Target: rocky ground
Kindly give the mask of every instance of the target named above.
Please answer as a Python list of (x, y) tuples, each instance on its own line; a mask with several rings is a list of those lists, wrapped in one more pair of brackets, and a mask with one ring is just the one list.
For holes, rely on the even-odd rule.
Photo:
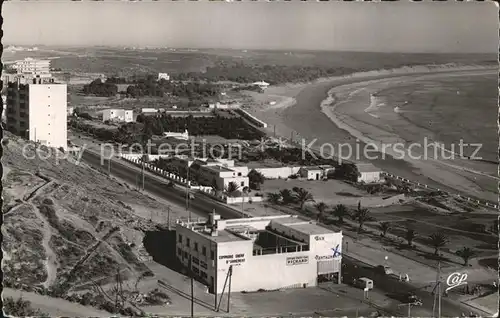
[(73, 159), (61, 159), (66, 155), (49, 148), (35, 150), (34, 145), (10, 135), (4, 137), (3, 168), (3, 211), (4, 223), (2, 227), (4, 285), (11, 288), (66, 298), (74, 292), (90, 291), (98, 285), (103, 285), (115, 280), (119, 272), (120, 280), (133, 280), (146, 273), (153, 275), (144, 263), (147, 255), (142, 244), (144, 232), (158, 226), (150, 220), (150, 215), (160, 215), (166, 210), (164, 205), (111, 179), (81, 163), (76, 164)]

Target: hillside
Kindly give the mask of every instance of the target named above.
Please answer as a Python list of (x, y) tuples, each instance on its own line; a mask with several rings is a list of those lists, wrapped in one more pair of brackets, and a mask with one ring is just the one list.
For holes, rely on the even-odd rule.
[[(77, 164), (73, 159), (40, 158), (50, 156), (49, 149), (38, 149), (39, 154), (34, 160), (34, 145), (7, 134), (4, 139), (3, 166), (3, 208), (4, 223), (2, 227), (4, 286), (67, 298), (73, 291), (91, 291), (90, 281), (94, 281), (101, 285), (114, 281), (118, 271), (122, 280), (132, 280), (144, 274), (153, 276), (142, 260), (146, 254), (142, 246), (143, 232), (152, 229), (157, 225), (152, 222), (166, 223), (166, 206), (90, 168), (82, 163)], [(175, 219), (175, 209), (171, 217)], [(157, 220), (149, 220), (154, 215)]]

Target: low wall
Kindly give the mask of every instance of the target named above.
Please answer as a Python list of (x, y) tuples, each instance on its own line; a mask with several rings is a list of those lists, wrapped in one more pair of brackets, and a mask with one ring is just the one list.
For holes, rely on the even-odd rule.
[(216, 200), (227, 204), (232, 204), (246, 202), (259, 202), (263, 201), (263, 197), (255, 197), (257, 196), (251, 197), (246, 196), (242, 197), (230, 197), (225, 195), (221, 196), (216, 196), (214, 193), (213, 189), (210, 187), (200, 187), (198, 188), (199, 192)]
[(255, 168), (253, 169), (261, 173), (265, 178), (270, 179), (280, 179), (278, 178), (285, 179), (291, 176), (289, 175), (297, 174), (301, 167), (278, 167), (274, 168)]
[[(144, 166), (145, 170), (149, 171), (157, 175), (165, 178), (176, 183), (183, 185), (183, 186), (190, 185), (185, 178), (179, 177), (179, 176), (161, 169), (150, 163), (144, 161)], [(124, 155), (121, 155), (121, 158), (126, 161), (130, 162), (139, 167), (142, 167), (143, 162), (139, 159), (143, 157), (140, 155), (133, 155), (128, 154)], [(190, 186), (190, 188), (196, 189), (200, 186)]]
[(252, 115), (243, 109), (239, 108), (234, 110), (240, 115), (253, 123), (258, 126), (263, 128), (267, 128), (267, 123), (266, 123)]

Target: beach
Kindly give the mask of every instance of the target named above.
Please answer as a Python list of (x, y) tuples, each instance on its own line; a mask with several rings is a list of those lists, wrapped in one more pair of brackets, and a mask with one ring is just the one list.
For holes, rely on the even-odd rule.
[[(275, 104), (272, 108), (262, 103), (258, 106), (252, 107), (250, 111), (267, 123), (269, 132), (288, 138), (292, 137), (297, 140), (301, 140), (304, 146), (312, 143), (311, 148), (319, 149), (323, 144), (324, 152), (339, 150), (338, 144), (349, 144), (355, 153), (350, 156), (342, 151), (343, 158), (348, 157), (353, 161), (369, 161), (385, 171), (447, 191), (454, 193), (466, 194), (493, 202), (497, 202), (497, 195), (496, 130), (497, 105), (491, 103), (491, 95), (496, 99), (496, 91), (485, 92), (488, 98), (482, 99), (477, 96), (470, 97), (484, 107), (477, 110), (475, 120), (469, 122), (466, 105), (459, 105), (443, 118), (448, 119), (455, 113), (462, 114), (462, 118), (450, 118), (462, 123), (445, 128), (452, 133), (447, 135), (425, 126), (425, 119), (414, 118), (407, 112), (409, 108), (419, 110), (419, 98), (412, 98), (413, 104), (391, 100), (391, 96), (396, 96), (397, 86), (406, 83), (405, 89), (411, 92), (412, 83), (431, 83), (430, 88), (435, 88), (430, 94), (438, 95), (441, 89), (434, 82), (445, 80), (451, 81), (486, 76), (495, 89), (497, 69), (480, 65), (459, 66), (453, 65), (405, 68), (400, 69), (365, 72), (337, 78), (323, 79), (310, 83), (271, 87), (264, 95), (282, 95), (295, 99), (294, 103)], [(429, 142), (457, 142), (456, 136), (466, 135), (465, 141), (470, 143), (486, 141), (484, 149), (479, 151), (485, 161), (464, 160), (459, 158), (446, 159), (451, 156), (448, 150), (442, 151), (447, 157), (415, 159), (422, 152), (412, 151), (413, 156), (398, 157), (390, 148), (384, 150), (385, 156), (375, 157), (373, 153), (365, 154), (366, 144), (375, 145), (401, 143), (407, 147), (409, 143), (421, 143), (426, 136)], [(474, 122), (479, 127), (485, 123), (489, 123), (480, 134), (463, 134), (467, 129), (474, 132)], [(432, 113), (432, 108), (419, 112), (437, 118), (440, 113)], [(437, 126), (441, 126), (443, 121), (437, 121)], [(438, 101), (433, 106), (444, 104)], [(425, 91), (421, 96), (428, 96)], [(458, 100), (464, 100), (462, 95)]]

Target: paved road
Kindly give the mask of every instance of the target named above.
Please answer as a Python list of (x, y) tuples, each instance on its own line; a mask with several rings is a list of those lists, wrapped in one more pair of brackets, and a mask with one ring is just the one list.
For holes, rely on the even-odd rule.
[[(343, 263), (347, 266), (344, 270), (344, 282), (346, 283), (354, 277), (366, 277), (373, 280), (375, 288), (384, 292), (390, 298), (397, 298), (397, 295), (403, 295), (406, 293), (411, 292), (418, 296), (423, 301), (423, 306), (413, 307), (411, 309), (412, 316), (432, 316), (432, 311), (434, 300), (434, 296), (429, 292), (423, 289), (418, 289), (410, 283), (399, 282), (397, 278), (393, 278), (375, 273), (374, 268), (355, 260), (344, 256)], [(441, 302), (441, 311), (442, 317), (460, 317), (462, 313), (468, 314), (471, 312), (475, 314), (485, 315), (485, 313), (476, 310), (458, 301), (446, 297), (442, 297)], [(396, 300), (386, 309), (400, 316), (408, 316), (408, 306), (402, 306), (400, 301)], [(436, 315), (437, 313), (437, 304), (436, 306)], [(355, 269), (353, 266), (357, 266)]]
[[(197, 216), (201, 217), (205, 217), (214, 210), (224, 219), (235, 218), (240, 218), (241, 214), (233, 209), (222, 205), (220, 203), (198, 193), (194, 199), (190, 200), (189, 207), (190, 211)], [(167, 179), (163, 182), (145, 173), (144, 182), (144, 186), (146, 191), (154, 195), (181, 206), (185, 206), (185, 191), (177, 188), (167, 188)], [(115, 176), (132, 184), (136, 184), (137, 180), (141, 181), (141, 172), (136, 169), (131, 168), (116, 161), (111, 160), (111, 175)], [(108, 165), (107, 160), (104, 160), (104, 165), (100, 166), (100, 156), (86, 150), (82, 156), (83, 161), (97, 169), (106, 170)]]

